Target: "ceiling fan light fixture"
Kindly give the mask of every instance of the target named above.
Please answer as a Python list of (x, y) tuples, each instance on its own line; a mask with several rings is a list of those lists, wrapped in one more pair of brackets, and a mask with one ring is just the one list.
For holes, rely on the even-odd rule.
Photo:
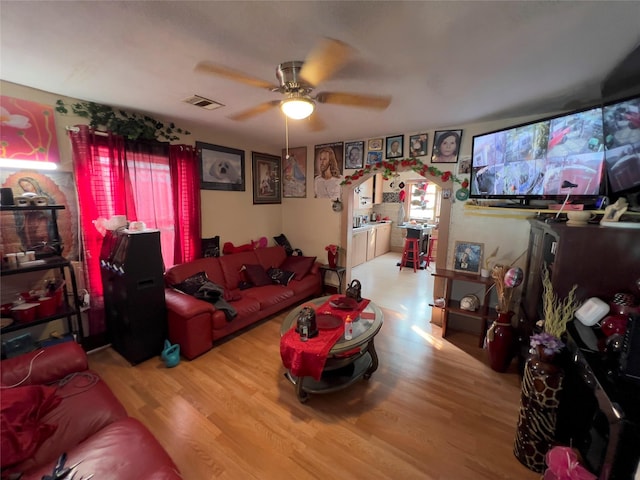
[(309, 117), (313, 112), (315, 108), (315, 103), (310, 99), (306, 97), (302, 97), (294, 96), (281, 102), (281, 109), (286, 116), (292, 119), (299, 120)]

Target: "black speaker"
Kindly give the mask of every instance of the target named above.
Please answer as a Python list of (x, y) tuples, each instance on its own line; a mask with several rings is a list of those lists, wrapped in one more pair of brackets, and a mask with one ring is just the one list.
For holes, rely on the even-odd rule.
[(620, 359), (620, 373), (625, 377), (640, 383), (640, 314), (631, 314), (628, 321)]
[(0, 191), (0, 205), (14, 205), (14, 200), (13, 191), (11, 188), (5, 187), (7, 188), (1, 188)]

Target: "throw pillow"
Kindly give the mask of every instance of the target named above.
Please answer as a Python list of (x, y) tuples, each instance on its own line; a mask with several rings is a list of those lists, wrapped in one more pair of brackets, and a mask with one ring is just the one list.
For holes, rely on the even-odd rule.
[(311, 269), (317, 257), (295, 256), (288, 256), (279, 268), (283, 270), (294, 272), (297, 280), (303, 279), (308, 273)]
[(202, 238), (202, 255), (204, 258), (211, 257), (220, 257), (220, 243), (219, 245), (220, 237), (216, 236), (211, 238)]
[(263, 286), (272, 284), (271, 279), (267, 274), (261, 265), (254, 264), (256, 265), (248, 264), (250, 265), (244, 265), (245, 273), (249, 282), (255, 286)]
[(2, 395), (2, 402), (0, 408), (0, 421), (2, 433), (0, 444), (1, 456), (1, 467), (4, 468), (21, 462), (32, 457), (40, 445), (55, 432), (57, 426), (40, 422), (43, 417), (60, 403), (61, 398), (56, 395), (56, 388), (47, 386), (31, 385), (26, 386), (4, 389)]
[(177, 284), (172, 285), (172, 287), (183, 292), (189, 295), (193, 295), (209, 280), (205, 271), (199, 272), (189, 277), (183, 281)]
[(267, 273), (271, 279), (274, 284), (284, 285), (284, 286), (288, 285), (290, 281), (295, 277), (295, 273), (290, 271), (285, 271), (281, 269), (275, 268), (271, 268), (267, 270)]
[(290, 243), (287, 238), (283, 233), (273, 238), (277, 245), (284, 247), (285, 250), (288, 256), (292, 255), (293, 251), (293, 249)]

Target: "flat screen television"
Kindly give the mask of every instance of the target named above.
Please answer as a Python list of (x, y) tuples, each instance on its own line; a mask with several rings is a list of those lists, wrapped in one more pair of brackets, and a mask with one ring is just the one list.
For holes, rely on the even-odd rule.
[(610, 193), (614, 196), (619, 196), (640, 191), (640, 96), (607, 104), (603, 108), (606, 170), (608, 179)]
[[(605, 190), (603, 183), (605, 156), (602, 109), (598, 106), (583, 110), (479, 135), (473, 136), (470, 188), (470, 198), (515, 200), (517, 205), (527, 205), (530, 200), (543, 199), (556, 200), (563, 199), (570, 191), (573, 202), (595, 201)], [(562, 187), (568, 183), (574, 187)]]

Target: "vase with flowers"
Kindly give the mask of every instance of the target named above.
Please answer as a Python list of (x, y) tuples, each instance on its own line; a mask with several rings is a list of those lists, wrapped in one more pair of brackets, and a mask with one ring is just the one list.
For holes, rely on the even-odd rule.
[(568, 322), (572, 320), (579, 303), (575, 299), (575, 285), (566, 297), (562, 300), (554, 293), (549, 273), (546, 266), (543, 270), (543, 309), (544, 319), (537, 325), (543, 329), (530, 337), (530, 356), (526, 362), (523, 375), (520, 408), (514, 448), (514, 454), (519, 461), (532, 470), (542, 473), (545, 468), (545, 456), (555, 441), (557, 414), (564, 376), (562, 365), (558, 359), (566, 348), (562, 338), (565, 333)]
[(510, 308), (514, 289), (520, 285), (524, 276), (522, 269), (518, 267), (511, 267), (503, 265), (497, 265), (492, 268), (491, 274), (497, 294), (498, 304), (496, 308), (497, 318), (487, 331), (487, 348), (489, 355), (489, 362), (492, 369), (499, 372), (506, 372), (515, 354), (515, 335), (511, 320), (514, 313)]
[(339, 251), (339, 247), (335, 244), (331, 244), (324, 247), (327, 252), (328, 260), (328, 264), (331, 268), (335, 268), (337, 267)]

